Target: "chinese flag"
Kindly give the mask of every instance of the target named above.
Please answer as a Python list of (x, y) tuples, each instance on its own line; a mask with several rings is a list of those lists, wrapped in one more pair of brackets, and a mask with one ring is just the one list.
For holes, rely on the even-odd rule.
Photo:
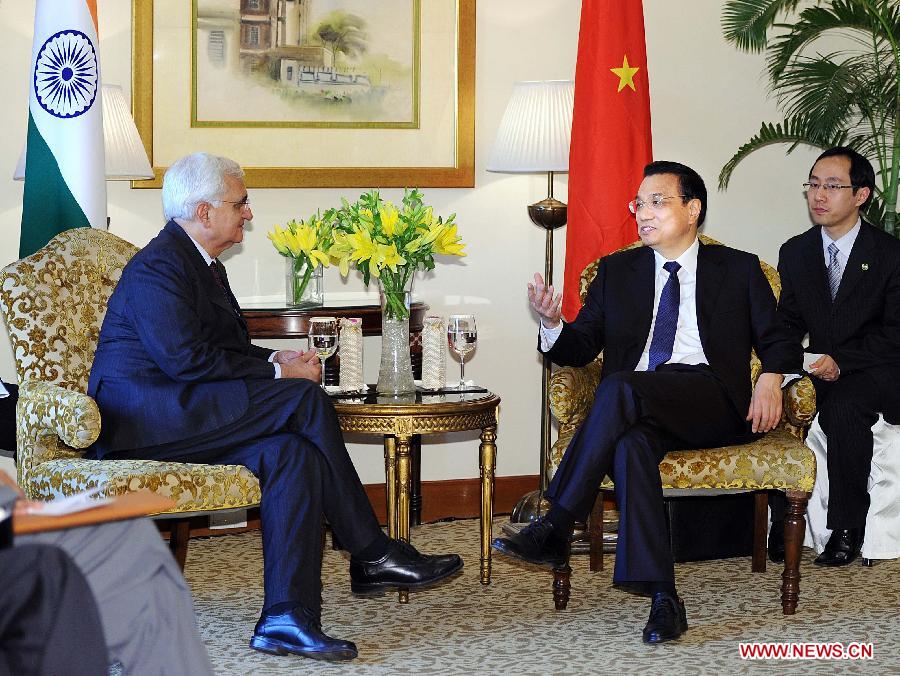
[(580, 308), (579, 279), (584, 267), (592, 261), (638, 239), (635, 222), (627, 207), (642, 179), (642, 168), (652, 159), (649, 87), (641, 0), (583, 0), (577, 58), (569, 172), (568, 213), (563, 308), (564, 316), (573, 320)]

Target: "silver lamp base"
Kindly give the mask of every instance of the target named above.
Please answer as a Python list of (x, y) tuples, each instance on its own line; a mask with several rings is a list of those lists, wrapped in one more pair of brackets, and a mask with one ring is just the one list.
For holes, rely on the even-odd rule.
[(529, 523), (548, 512), (550, 507), (549, 501), (544, 498), (542, 491), (536, 490), (525, 494), (519, 500), (513, 508), (510, 519), (510, 523)]

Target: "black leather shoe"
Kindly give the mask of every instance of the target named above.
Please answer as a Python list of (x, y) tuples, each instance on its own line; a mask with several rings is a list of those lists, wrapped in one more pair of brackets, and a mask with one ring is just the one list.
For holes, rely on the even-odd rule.
[(838, 529), (833, 531), (823, 552), (814, 560), (815, 564), (823, 566), (836, 567), (847, 565), (851, 563), (859, 556), (864, 538), (864, 528), (855, 528), (853, 529)]
[(263, 613), (255, 628), (253, 636), (250, 641), (250, 647), (261, 652), (279, 655), (294, 654), (319, 660), (332, 661), (341, 661), (355, 659), (358, 655), (357, 647), (353, 642), (332, 638), (323, 633), (318, 617), (312, 611), (298, 605), (288, 611), (274, 614)]
[(772, 522), (768, 537), (768, 558), (774, 563), (783, 563), (785, 559), (784, 524), (783, 519)]
[(644, 643), (655, 644), (677, 639), (688, 629), (685, 606), (681, 599), (664, 592), (655, 592), (653, 596), (649, 620), (643, 630), (642, 638)]
[(538, 565), (550, 567), (557, 567), (565, 564), (567, 556), (567, 540), (556, 535), (553, 524), (543, 515), (530, 523), (517, 534), (507, 537), (500, 537), (493, 540), (492, 548), (504, 554)]
[(356, 594), (372, 594), (396, 588), (419, 589), (428, 587), (460, 571), (464, 564), (458, 554), (436, 555), (423, 555), (412, 546), (400, 540), (392, 540), (386, 555), (377, 561), (363, 561), (351, 556), (350, 567), (351, 591)]

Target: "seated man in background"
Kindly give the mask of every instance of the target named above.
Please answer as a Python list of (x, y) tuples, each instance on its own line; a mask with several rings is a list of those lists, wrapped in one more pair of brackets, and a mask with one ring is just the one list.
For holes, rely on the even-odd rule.
[[(659, 463), (670, 450), (715, 447), (745, 442), (751, 434), (769, 431), (780, 421), (782, 373), (798, 352), (776, 318), (775, 299), (756, 256), (723, 246), (701, 245), (697, 229), (705, 220), (707, 190), (699, 174), (680, 163), (659, 161), (647, 165), (635, 200), (628, 205), (636, 217), (638, 234), (644, 246), (603, 257), (575, 322), (561, 322), (560, 296), (537, 275), (528, 288), (528, 299), (540, 319), (539, 349), (560, 365), (585, 366), (603, 352), (602, 378), (590, 413), (571, 441), (546, 493), (551, 510), (513, 537), (495, 539), (494, 548), (532, 563), (553, 566), (563, 563), (574, 524), (587, 518), (605, 474), (614, 479), (620, 516), (613, 582), (653, 596), (650, 615), (641, 637), (648, 644), (677, 639), (687, 628), (685, 605), (676, 592), (673, 557), (668, 542)], [(754, 347), (764, 367), (751, 398), (750, 349)]]
[(199, 152), (176, 161), (165, 173), (162, 194), (166, 223), (164, 229), (128, 262), (109, 302), (90, 376), (88, 393), (96, 399), (103, 419), (102, 433), (92, 449), (97, 458), (170, 460), (197, 463), (245, 465), (260, 479), (265, 595), (262, 613), (249, 644), (255, 649), (276, 654), (292, 653), (318, 659), (345, 660), (358, 656), (355, 644), (325, 635), (320, 626), (323, 516), (350, 554), (351, 589), (356, 593), (371, 593), (399, 587), (426, 588), (462, 569), (459, 555), (427, 556), (383, 534), (343, 442), (336, 413), (328, 396), (318, 385), (322, 373), (315, 352), (275, 351), (251, 345), (245, 323), (218, 256), (243, 239), (245, 222), (253, 218), (241, 168), (232, 160)]
[[(900, 422), (900, 240), (861, 219), (861, 212), (871, 201), (875, 186), (875, 172), (870, 162), (851, 148), (835, 147), (822, 153), (811, 168), (805, 188), (813, 228), (788, 240), (781, 248), (778, 267), (783, 287), (777, 312), (797, 345), (808, 335), (808, 352), (818, 356), (808, 367), (816, 392), (819, 423), (827, 441), (827, 467), (818, 467), (818, 472), (827, 472), (828, 486), (827, 528), (832, 531), (823, 551), (814, 562), (824, 566), (844, 566), (855, 560), (861, 551), (870, 499), (867, 486), (873, 460), (873, 428), (881, 413), (889, 424)], [(784, 560), (783, 522), (786, 507), (783, 495), (775, 494), (771, 500), (773, 521), (769, 541), (769, 556), (774, 561)]]
[[(69, 655), (67, 668), (37, 671), (42, 674), (105, 673), (109, 664), (121, 664), (125, 674), (188, 674), (200, 676), (213, 673), (204, 644), (199, 635), (190, 591), (175, 561), (157, 529), (148, 519), (132, 519), (76, 528), (40, 532), (15, 537), (11, 551), (20, 570), (26, 560), (39, 561), (41, 584), (34, 580), (30, 589), (34, 595), (17, 607), (0, 604), (0, 613), (22, 611), (18, 618), (5, 618), (6, 622), (37, 633), (17, 638), (15, 650), (30, 653), (46, 641), (55, 653), (58, 647), (47, 640), (57, 634), (54, 622), (63, 623), (62, 631), (71, 631), (73, 636), (83, 635), (85, 643)], [(66, 605), (65, 594), (84, 595), (77, 581), (64, 578), (71, 572), (66, 558), (72, 561), (89, 586), (92, 600), (83, 607), (84, 627), (79, 613), (74, 619)], [(26, 501), (19, 488), (5, 472), (0, 471), (0, 492), (16, 499), (13, 518), (28, 511), (39, 513), (45, 503)], [(83, 648), (86, 664), (93, 664), (95, 633), (88, 631), (99, 612), (104, 670), (77, 672)], [(27, 581), (11, 577), (11, 570), (0, 564), (0, 574), (9, 578), (21, 594)], [(45, 608), (40, 602), (42, 594), (54, 594), (60, 605)], [(27, 673), (13, 669), (10, 673)], [(14, 594), (9, 600), (16, 603)]]

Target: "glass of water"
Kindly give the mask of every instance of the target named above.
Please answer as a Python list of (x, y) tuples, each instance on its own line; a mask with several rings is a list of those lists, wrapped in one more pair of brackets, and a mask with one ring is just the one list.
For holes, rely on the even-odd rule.
[(338, 325), (336, 317), (311, 317), (308, 334), (309, 348), (315, 350), (322, 366), (322, 387), (325, 388), (325, 380), (324, 373), (326, 360), (336, 352), (338, 343)]
[(448, 320), (448, 343), (451, 350), (458, 356), (460, 363), (460, 378), (458, 389), (465, 389), (464, 365), (467, 356), (475, 348), (477, 340), (477, 330), (474, 315), (468, 314), (464, 315), (451, 315)]

